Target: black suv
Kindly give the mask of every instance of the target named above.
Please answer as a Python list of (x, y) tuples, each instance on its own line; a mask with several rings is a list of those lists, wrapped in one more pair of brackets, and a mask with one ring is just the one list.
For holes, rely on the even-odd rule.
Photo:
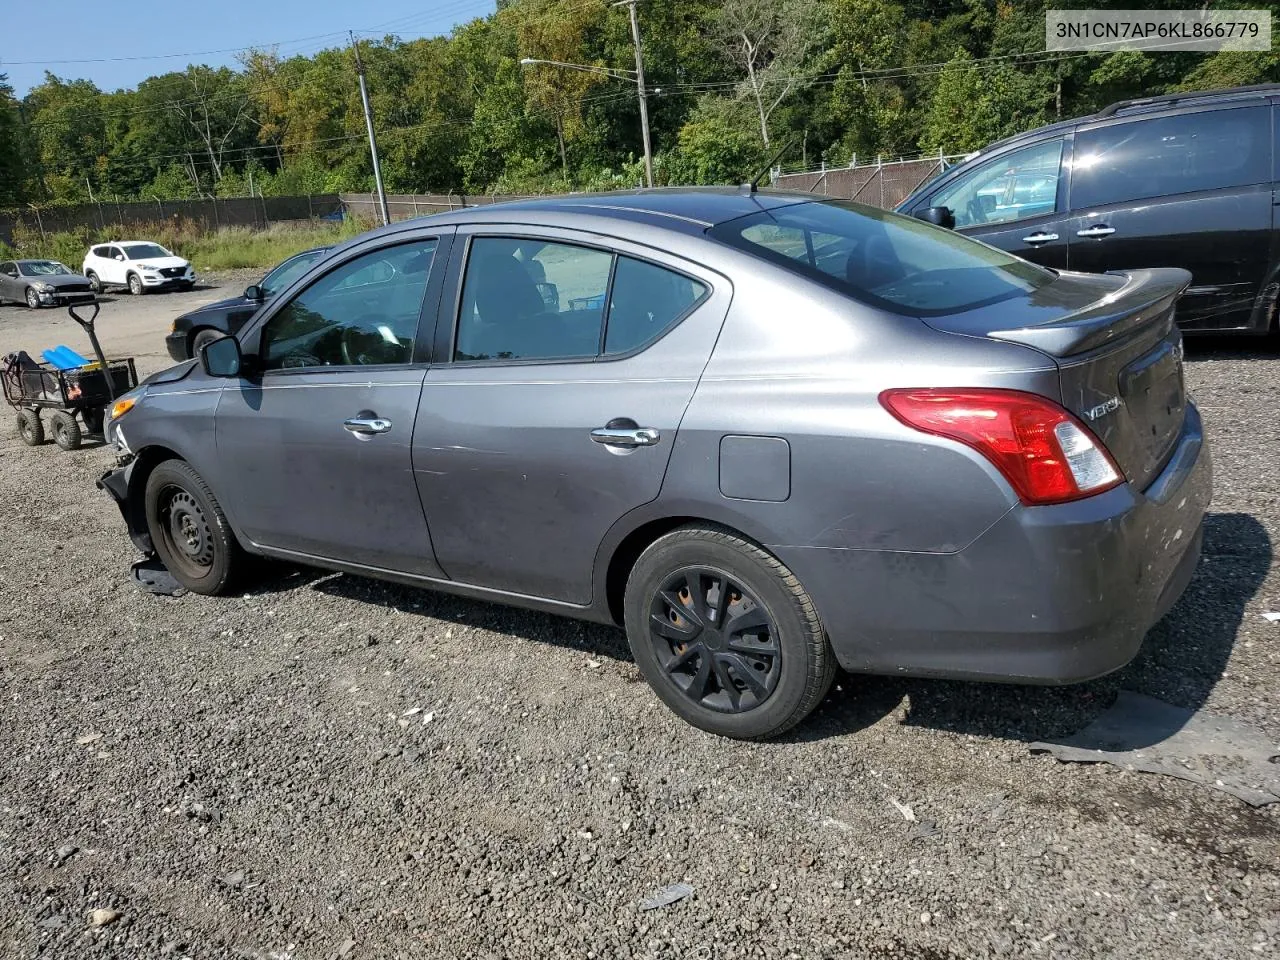
[(1089, 117), (1057, 123), (998, 142), (921, 187), (899, 205), (898, 211), (950, 227), (1032, 261), (1054, 268), (1093, 272), (1162, 266), (1186, 268), (1194, 280), (1178, 307), (1178, 322), (1185, 330), (1263, 334), (1275, 329), (1277, 296), (1280, 291), (1280, 224), (1273, 219), (1273, 192), (1277, 185), (1276, 111), (1280, 109), (1280, 83), (1226, 90), (1177, 94), (1118, 102)]

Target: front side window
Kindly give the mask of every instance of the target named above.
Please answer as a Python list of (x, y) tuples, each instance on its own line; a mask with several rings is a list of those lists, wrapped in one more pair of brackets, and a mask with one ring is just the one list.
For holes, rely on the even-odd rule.
[(964, 311), (1029, 292), (1054, 281), (1052, 272), (960, 234), (915, 219), (856, 204), (828, 201), (795, 203), (724, 222), (708, 231), (711, 237), (814, 280), (865, 303), (910, 316), (931, 316)]
[(1269, 114), (1266, 107), (1250, 107), (1147, 119), (1104, 127), (1077, 134), (1071, 176), (1071, 208), (1077, 210), (1130, 201), (1267, 182), (1270, 178), (1271, 158)]
[(264, 326), (261, 351), (265, 370), (410, 363), (436, 243), (432, 238), (378, 250), (355, 257), (314, 281), (277, 312)]
[(132, 260), (136, 260), (169, 257), (174, 255), (161, 246), (154, 244), (135, 244), (125, 248), (128, 258)]
[(302, 276), (327, 250), (319, 250), (305, 253), (283, 263), (269, 273), (263, 280), (260, 285), (264, 298), (269, 299), (286, 288), (295, 280)]
[(0, 274), (6, 275), (12, 277), (17, 277), (17, 271), (13, 263), (6, 262), (4, 263), (0, 263)]
[(1008, 222), (1051, 213), (1056, 209), (1063, 140), (1057, 139), (1016, 150), (960, 176), (932, 197), (929, 206), (946, 206), (953, 212), (956, 228)]
[(472, 241), (465, 275), (454, 357), (458, 361), (491, 360), (551, 360), (584, 359), (629, 353), (655, 341), (708, 294), (708, 286), (664, 267), (599, 249), (532, 238), (479, 237)]

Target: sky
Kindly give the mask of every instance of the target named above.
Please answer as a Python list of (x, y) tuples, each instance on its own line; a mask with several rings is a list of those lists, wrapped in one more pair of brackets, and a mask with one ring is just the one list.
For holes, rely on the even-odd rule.
[[(456, 24), (494, 12), (495, 0), (380, 0), (376, 3), (352, 4), (310, 0), (215, 0), (205, 3), (167, 7), (101, 4), (100, 0), (65, 0), (57, 6), (56, 27), (45, 31), (31, 26), (25, 42), (6, 43), (0, 49), (0, 74), (7, 74), (18, 98), (43, 80), (46, 70), (67, 79), (89, 78), (104, 92), (133, 87), (149, 76), (185, 68), (190, 63), (237, 66), (236, 53), (250, 47), (277, 48), (282, 58), (346, 44), (348, 29), (369, 39), (393, 33), (407, 40), (446, 33)], [(119, 16), (104, 15), (114, 8)]]

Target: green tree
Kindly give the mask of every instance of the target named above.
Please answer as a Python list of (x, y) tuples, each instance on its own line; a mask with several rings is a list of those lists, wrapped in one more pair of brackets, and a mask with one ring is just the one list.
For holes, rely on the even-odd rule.
[(21, 121), (18, 102), (5, 74), (0, 73), (0, 206), (16, 206), (25, 200), (27, 193), (27, 149), (25, 133)]

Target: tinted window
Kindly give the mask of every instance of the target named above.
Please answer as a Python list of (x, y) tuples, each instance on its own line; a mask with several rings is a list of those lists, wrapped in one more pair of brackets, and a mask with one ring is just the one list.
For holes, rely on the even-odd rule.
[(101, 258), (106, 258), (110, 257), (110, 248), (103, 246), (93, 247), (91, 252), (93, 256)]
[(259, 285), (265, 298), (270, 298), (284, 289), (309, 269), (328, 250), (319, 250), (305, 253), (286, 261), (278, 266), (267, 275)]
[(946, 206), (952, 210), (957, 227), (999, 223), (1052, 213), (1056, 206), (1063, 141), (1058, 139), (1017, 150), (959, 176), (929, 200), (929, 206)]
[(172, 254), (161, 246), (154, 244), (136, 244), (124, 248), (129, 259), (136, 260), (170, 257)]
[(1021, 294), (1053, 282), (1054, 273), (957, 233), (871, 207), (835, 202), (805, 202), (762, 212), (722, 223), (708, 231), (712, 237), (761, 257), (867, 303), (909, 315), (924, 316), (963, 311)]
[(1264, 182), (1270, 180), (1270, 138), (1267, 108), (1256, 107), (1155, 118), (1105, 127), (1077, 134), (1072, 165), (1071, 205), (1074, 210), (1127, 201)]
[[(366, 253), (345, 263), (311, 283), (273, 316), (263, 329), (262, 352), (266, 369), (406, 363), (410, 361), (436, 242), (426, 240)], [(377, 276), (374, 282), (352, 280)]]
[(125, 257), (119, 248), (113, 246), (106, 249), (108, 250), (107, 257), (114, 259), (122, 259)]
[(10, 276), (16, 276), (16, 270), (13, 263), (5, 262), (0, 264), (0, 274), (4, 274)]
[(479, 237), (472, 241), (468, 258), (454, 354), (454, 360), (591, 358), (599, 353), (606, 295), (613, 255), (597, 249), (531, 239)]
[(682, 316), (706, 294), (708, 288), (702, 283), (656, 265), (620, 256), (616, 267), (607, 320), (605, 354), (625, 353), (638, 348), (655, 339)]

